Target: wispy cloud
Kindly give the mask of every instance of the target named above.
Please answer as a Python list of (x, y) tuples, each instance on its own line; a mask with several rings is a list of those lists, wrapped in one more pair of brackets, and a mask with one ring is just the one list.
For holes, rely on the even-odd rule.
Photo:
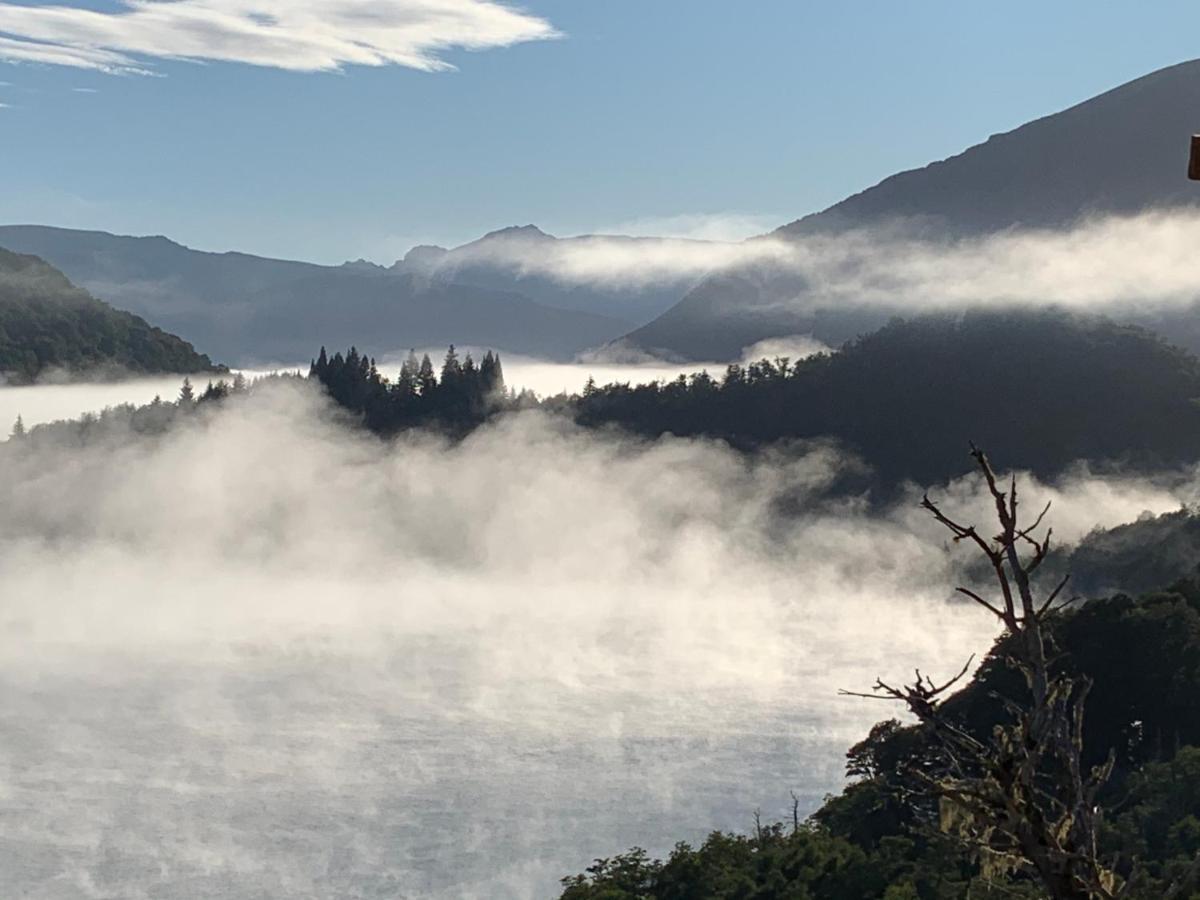
[(638, 286), (695, 280), (709, 275), (736, 274), (760, 287), (759, 304), (808, 311), (819, 308), (869, 307), (913, 311), (955, 308), (964, 305), (1054, 305), (1099, 311), (1169, 309), (1192, 304), (1200, 294), (1200, 258), (1194, 251), (1200, 239), (1200, 211), (1186, 209), (1094, 218), (1068, 228), (1013, 230), (976, 238), (949, 240), (917, 237), (901, 223), (838, 234), (792, 240), (771, 236), (734, 243), (602, 236), (553, 241), (521, 233), (460, 248), (437, 264), (450, 267), (483, 261), (509, 267), (522, 274), (541, 274), (569, 283)]
[(297, 71), (330, 71), (353, 65), (372, 66), (398, 65), (429, 72), (454, 68), (439, 55), (450, 48), (481, 50), (559, 36), (550, 22), (496, 0), (169, 0), (121, 0), (119, 10), (106, 12), (72, 6), (28, 6), (0, 2), (0, 35), (0, 60), (68, 66), (109, 72), (146, 74), (155, 59), (232, 62)]
[(72, 88), (72, 92), (76, 93), (89, 94), (95, 94), (100, 92), (97, 89), (84, 87), (76, 87)]
[(635, 218), (597, 229), (597, 233), (646, 237), (651, 236), (680, 239), (725, 242), (736, 242), (771, 231), (788, 218), (785, 214), (768, 215), (737, 212), (720, 212), (716, 213), (693, 213)]

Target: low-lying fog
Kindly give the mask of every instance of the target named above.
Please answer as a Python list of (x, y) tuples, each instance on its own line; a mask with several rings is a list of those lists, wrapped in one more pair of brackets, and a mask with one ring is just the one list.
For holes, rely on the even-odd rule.
[[(0, 447), (0, 874), (8, 897), (69, 898), (552, 897), (558, 879), (636, 843), (658, 853), (714, 828), (749, 829), (756, 808), (768, 819), (786, 816), (794, 790), (807, 813), (840, 785), (843, 753), (891, 708), (836, 695), (839, 687), (867, 689), (877, 674), (901, 680), (918, 664), (939, 678), (987, 648), (995, 627), (978, 610), (950, 601), (954, 565), (943, 537), (910, 499), (882, 513), (823, 491), (847, 460), (821, 445), (749, 460), (710, 442), (675, 439), (646, 443), (587, 433), (537, 413), (507, 418), (456, 445), (413, 434), (389, 446), (340, 426), (308, 385), (279, 383), (159, 438), (34, 453), (15, 441)], [(1026, 494), (1055, 498), (1054, 526), (1063, 539), (1180, 505), (1175, 493), (1133, 481), (1100, 482), (1083, 475)], [(940, 489), (950, 507), (983, 516), (986, 506), (968, 481)]]
[[(20, 415), (26, 427), (79, 416), (125, 403), (143, 405), (151, 402), (156, 396), (169, 401), (178, 398), (183, 376), (171, 375), (113, 381), (62, 383), (53, 381), (22, 387), (0, 386), (0, 440)], [(635, 362), (618, 362), (599, 357), (589, 362), (561, 363), (502, 353), (505, 376), (510, 388), (531, 390), (543, 397), (581, 391), (590, 376), (599, 384), (615, 382), (645, 383), (657, 380), (669, 380), (706, 369), (717, 376), (725, 370), (726, 363), (673, 363), (651, 359)], [(785, 356), (793, 361), (828, 349), (805, 335), (760, 342), (746, 349), (742, 362)], [(396, 375), (407, 351), (389, 353), (379, 358), (380, 369), (391, 378)], [(242, 370), (248, 379), (273, 371), (308, 371), (308, 363), (260, 371)], [(198, 393), (217, 376), (195, 375), (191, 378)], [(446, 348), (425, 348), (436, 364), (439, 368)], [(480, 359), (485, 348), (462, 348), (463, 353), (473, 353)]]

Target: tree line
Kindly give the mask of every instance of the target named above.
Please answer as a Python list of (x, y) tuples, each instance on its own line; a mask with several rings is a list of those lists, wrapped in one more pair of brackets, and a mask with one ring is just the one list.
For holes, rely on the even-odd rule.
[(1151, 470), (1193, 461), (1200, 439), (1200, 360), (1143, 330), (1096, 317), (1087, 318), (1054, 312), (1021, 313), (986, 311), (960, 316), (933, 316), (899, 320), (834, 352), (795, 361), (782, 357), (730, 365), (717, 375), (704, 371), (662, 382), (598, 384), (590, 379), (579, 394), (543, 398), (506, 391), (499, 357), (489, 352), (478, 365), (450, 350), (437, 373), (431, 360), (411, 354), (394, 381), (382, 376), (372, 360), (355, 351), (314, 360), (310, 371), (336, 401), (381, 435), (427, 424), (461, 433), (506, 410), (535, 406), (568, 416), (584, 427), (617, 428), (641, 436), (705, 436), (745, 450), (796, 440), (833, 439), (871, 465), (875, 485), (896, 485), (908, 480), (928, 484), (963, 472), (962, 457), (954, 451), (965, 435), (1016, 466), (1050, 478), (1078, 460), (1119, 461), (1123, 466)]
[(334, 401), (360, 418), (367, 427), (380, 434), (393, 434), (407, 428), (433, 426), (458, 433), (476, 427), (494, 413), (534, 401), (530, 394), (515, 395), (506, 389), (501, 358), (489, 349), (477, 364), (469, 352), (462, 358), (451, 344), (437, 371), (427, 352), (420, 357), (412, 350), (402, 364), (394, 381), (380, 372), (375, 360), (352, 347), (343, 355), (340, 351), (329, 356), (324, 346), (310, 365), (309, 377), (319, 382)]

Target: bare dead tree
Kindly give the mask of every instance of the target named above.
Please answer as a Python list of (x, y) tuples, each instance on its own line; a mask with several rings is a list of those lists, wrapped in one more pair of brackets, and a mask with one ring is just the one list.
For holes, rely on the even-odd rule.
[(1100, 858), (1097, 843), (1101, 814), (1096, 795), (1111, 774), (1115, 756), (1085, 772), (1083, 748), (1084, 706), (1092, 682), (1053, 671), (1047, 657), (1046, 619), (1066, 602), (1060, 599), (1068, 579), (1062, 579), (1043, 597), (1036, 596), (1032, 577), (1050, 554), (1052, 529), (1037, 537), (1049, 509), (1049, 503), (1028, 526), (1021, 524), (1015, 475), (1004, 492), (986, 455), (972, 445), (972, 454), (995, 506), (1000, 532), (991, 538), (949, 517), (926, 494), (921, 505), (952, 534), (954, 543), (970, 543), (990, 565), (999, 595), (990, 598), (962, 586), (957, 591), (1003, 622), (1012, 651), (1007, 663), (1021, 674), (1028, 692), (1024, 702), (1004, 701), (1009, 722), (995, 726), (990, 740), (977, 738), (942, 712), (942, 701), (968, 675), (970, 660), (956, 676), (939, 685), (918, 670), (913, 683), (897, 687), (878, 680), (872, 694), (851, 694), (902, 702), (934, 737), (944, 769), (943, 774), (918, 773), (938, 799), (942, 828), (957, 835), (979, 854), (986, 872), (1022, 872), (1038, 880), (1054, 900), (1115, 900), (1126, 895), (1135, 879), (1121, 880)]

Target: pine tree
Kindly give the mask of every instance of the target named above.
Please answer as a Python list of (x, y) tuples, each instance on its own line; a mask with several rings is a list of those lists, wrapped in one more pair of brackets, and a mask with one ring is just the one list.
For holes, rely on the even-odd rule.
[(193, 403), (195, 399), (195, 394), (189, 378), (185, 377), (182, 384), (179, 395), (179, 402), (189, 404)]
[(499, 353), (493, 355), (493, 372), (490, 379), (490, 384), (489, 391), (492, 393), (503, 394), (506, 388), (502, 364)]
[(402, 364), (395, 388), (396, 395), (406, 400), (416, 395), (417, 391), (420, 368), (420, 364), (414, 350), (410, 350), (409, 354)]
[(12, 428), (11, 437), (15, 439), (20, 439), (26, 436), (26, 429), (21, 415), (19, 413)]
[(438, 384), (430, 358), (427, 353), (422, 357), (418, 373), (417, 381), (420, 391), (421, 397), (428, 397), (432, 395)]
[(462, 367), (457, 355), (455, 346), (451, 344), (446, 354), (441, 372), (441, 383), (443, 387), (449, 387), (455, 384), (462, 371)]
[(489, 350), (484, 355), (480, 368), (480, 380), (483, 397), (490, 399), (503, 390), (502, 377), (499, 370), (499, 358)]

